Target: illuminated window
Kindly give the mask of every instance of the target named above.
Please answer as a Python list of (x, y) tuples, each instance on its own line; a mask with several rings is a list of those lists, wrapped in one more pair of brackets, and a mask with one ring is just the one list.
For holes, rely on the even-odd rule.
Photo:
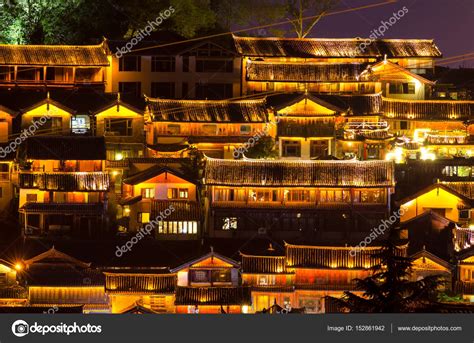
[(139, 212), (137, 215), (137, 221), (140, 223), (149, 223), (150, 221), (150, 213), (143, 212)]
[(161, 234), (197, 234), (197, 221), (162, 221), (158, 223), (158, 233)]
[(289, 202), (307, 202), (310, 200), (309, 191), (307, 190), (285, 190), (285, 200)]
[(227, 217), (223, 219), (222, 231), (223, 230), (236, 230), (238, 226), (238, 219), (235, 217)]
[(167, 193), (168, 199), (188, 199), (189, 194), (188, 189), (182, 188), (169, 188)]
[(258, 189), (257, 190), (253, 190), (249, 192), (249, 199), (250, 201), (261, 202), (273, 202), (278, 201), (278, 191), (274, 190)]
[(142, 198), (146, 199), (150, 199), (155, 197), (155, 189), (153, 188), (144, 188), (140, 190), (142, 191), (141, 192)]
[(188, 189), (179, 189), (179, 194), (178, 194), (180, 199), (187, 199), (188, 197)]

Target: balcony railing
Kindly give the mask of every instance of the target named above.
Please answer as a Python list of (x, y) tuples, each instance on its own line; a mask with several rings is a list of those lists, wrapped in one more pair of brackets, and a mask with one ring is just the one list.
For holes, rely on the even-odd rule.
[(456, 293), (460, 293), (464, 295), (474, 295), (474, 282), (469, 282), (457, 281), (455, 284), (455, 291)]
[(110, 182), (109, 174), (104, 172), (77, 172), (67, 173), (20, 173), (19, 178), (20, 188), (30, 188), (43, 190), (60, 191), (108, 191)]

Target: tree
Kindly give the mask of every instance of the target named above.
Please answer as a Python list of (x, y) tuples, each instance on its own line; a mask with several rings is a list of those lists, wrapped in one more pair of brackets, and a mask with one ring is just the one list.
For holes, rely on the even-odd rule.
[[(241, 28), (260, 26), (271, 24), (285, 16), (286, 10), (286, 4), (278, 2), (274, 0), (242, 0), (238, 1), (232, 0), (211, 0), (211, 9), (216, 13), (216, 23), (219, 30), (227, 32)], [(283, 31), (277, 28), (271, 27), (268, 28), (264, 27), (246, 31), (247, 34), (261, 36), (277, 35), (282, 35)]]
[(438, 288), (441, 283), (441, 277), (437, 275), (432, 276), (428, 276), (416, 281), (410, 281), (412, 262), (409, 257), (402, 256), (400, 249), (397, 245), (397, 241), (395, 237), (395, 232), (392, 228), (390, 236), (383, 244), (379, 253), (372, 257), (380, 261), (373, 269), (372, 275), (364, 279), (355, 279), (356, 285), (356, 289), (363, 292), (362, 296), (357, 295), (352, 292), (346, 291), (342, 298), (327, 297), (332, 301), (340, 308), (346, 309), (350, 312), (365, 313), (392, 313), (421, 312), (425, 309), (431, 309), (436, 307)]
[(275, 149), (275, 143), (274, 139), (270, 136), (265, 135), (259, 138), (257, 142), (244, 153), (246, 157), (258, 159), (263, 158), (272, 158), (277, 157), (277, 153)]
[(336, 0), (286, 0), (287, 13), (298, 38), (305, 38), (326, 13), (335, 6), (338, 1)]
[(3, 24), (0, 28), (0, 43), (15, 44), (88, 44), (99, 41), (105, 36), (110, 39), (116, 39), (129, 38), (148, 25), (148, 21), (153, 21), (172, 6), (175, 10), (173, 14), (159, 25), (158, 30), (167, 30), (175, 32), (186, 38), (194, 37), (201, 30), (206, 30), (215, 26), (215, 14), (210, 7), (210, 0), (105, 0), (101, 1), (93, 0), (7, 0), (0, 0), (0, 20)]

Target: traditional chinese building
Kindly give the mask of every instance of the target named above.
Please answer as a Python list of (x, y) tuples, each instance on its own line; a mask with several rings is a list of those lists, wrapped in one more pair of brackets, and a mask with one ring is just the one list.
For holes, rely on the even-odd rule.
[(212, 156), (220, 158), (234, 158), (234, 149), (247, 141), (256, 135), (261, 135), (265, 130), (268, 117), (264, 99), (256, 100), (233, 100), (229, 101), (203, 100), (176, 100), (147, 98), (148, 107), (147, 136), (147, 145), (161, 144), (174, 145), (192, 144), (208, 156)]
[(177, 274), (177, 285), (175, 302), (176, 308), (176, 313), (191, 313), (195, 314), (200, 313), (204, 314), (217, 313), (248, 313), (251, 302), (250, 287), (240, 285), (239, 274), (239, 263), (233, 260), (216, 253), (211, 250), (211, 252), (173, 269), (172, 272)]
[(26, 287), (28, 292), (28, 300), (30, 305), (51, 309), (54, 311), (55, 307), (74, 306), (83, 306), (84, 313), (105, 313), (110, 312), (107, 296), (105, 292), (105, 283), (104, 276), (100, 270), (92, 267), (90, 263), (86, 263), (76, 259), (57, 250), (54, 247), (43, 253), (23, 261), (24, 268), (19, 276), (20, 283)]
[[(372, 42), (363, 50), (359, 48), (364, 41), (360, 39), (290, 38), (262, 38), (233, 36), (237, 52), (242, 56), (242, 94), (250, 94), (256, 92), (265, 92), (282, 91), (286, 92), (305, 91), (324, 93), (375, 93), (382, 91), (391, 94), (405, 94), (405, 97), (416, 98), (417, 94), (424, 97), (423, 87), (418, 87), (421, 92), (413, 91), (411, 85), (418, 78), (413, 72), (421, 74), (429, 72), (434, 68), (434, 59), (442, 55), (432, 40), (379, 40)], [(390, 64), (390, 70), (376, 63), (383, 60)], [(374, 72), (373, 77), (368, 77), (367, 72)], [(368, 69), (372, 65), (374, 70)]]
[(135, 232), (150, 222), (155, 223), (153, 229), (155, 237), (162, 239), (196, 239), (202, 234), (201, 227), (201, 209), (198, 182), (178, 171), (160, 165), (156, 165), (132, 175), (123, 180), (123, 188), (122, 198), (119, 203), (122, 207), (122, 220), (128, 232)]
[[(381, 248), (377, 246), (356, 250), (351, 247), (293, 244), (285, 243), (284, 251), (277, 251), (271, 244), (265, 252), (257, 254), (248, 254), (242, 253), (242, 284), (251, 286), (252, 292), (252, 310), (256, 312), (264, 312), (275, 304), (285, 309), (298, 308), (304, 308), (304, 313), (325, 313), (327, 305), (325, 301), (326, 296), (341, 297), (344, 291), (354, 291), (358, 293), (355, 286), (355, 278), (363, 279), (372, 273), (371, 268), (381, 261), (376, 257)], [(406, 255), (406, 246), (401, 246), (399, 251), (401, 255)]]
[(90, 237), (99, 234), (101, 229), (107, 225), (106, 213), (107, 205), (107, 198), (106, 194), (109, 188), (109, 174), (104, 172), (105, 154), (105, 143), (103, 137), (53, 136), (29, 137), (22, 146), (18, 156), (21, 166), (21, 170), (19, 174), (19, 209), (22, 234), (27, 235), (70, 235), (78, 237)]
[(0, 54), (2, 58), (0, 62), (0, 88), (52, 88), (95, 87), (105, 89), (106, 69), (110, 64), (107, 55), (107, 46), (103, 43), (96, 45), (73, 46), (67, 45), (0, 45)]
[(208, 202), (209, 234), (214, 237), (249, 237), (261, 232), (281, 237), (316, 237), (322, 240), (353, 239), (359, 241), (388, 214), (390, 207), (390, 198), (394, 188), (393, 163), (384, 161), (316, 161), (300, 160), (296, 161), (280, 160), (226, 160), (207, 158), (205, 169), (205, 183), (208, 190)]
[(169, 268), (121, 268), (117, 267), (104, 270), (106, 288), (106, 292), (109, 298), (112, 313), (126, 313), (139, 306), (153, 313), (174, 313), (174, 304), (176, 284), (176, 274), (170, 273)]

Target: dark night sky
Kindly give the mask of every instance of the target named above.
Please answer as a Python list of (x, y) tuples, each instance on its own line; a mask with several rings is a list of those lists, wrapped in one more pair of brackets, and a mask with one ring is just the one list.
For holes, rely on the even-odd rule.
[[(434, 39), (443, 54), (443, 58), (474, 52), (474, 0), (400, 0), (396, 2), (387, 4), (377, 7), (328, 16), (322, 19), (315, 27), (312, 32), (311, 37), (338, 37), (342, 38), (355, 37), (367, 37), (371, 30), (378, 28), (381, 20), (388, 20), (394, 12), (406, 6), (409, 12), (385, 32), (384, 38), (417, 38)], [(387, 2), (386, 0), (339, 0), (339, 4), (334, 11), (371, 4)], [(474, 54), (461, 61), (450, 66), (457, 66), (474, 67)]]

